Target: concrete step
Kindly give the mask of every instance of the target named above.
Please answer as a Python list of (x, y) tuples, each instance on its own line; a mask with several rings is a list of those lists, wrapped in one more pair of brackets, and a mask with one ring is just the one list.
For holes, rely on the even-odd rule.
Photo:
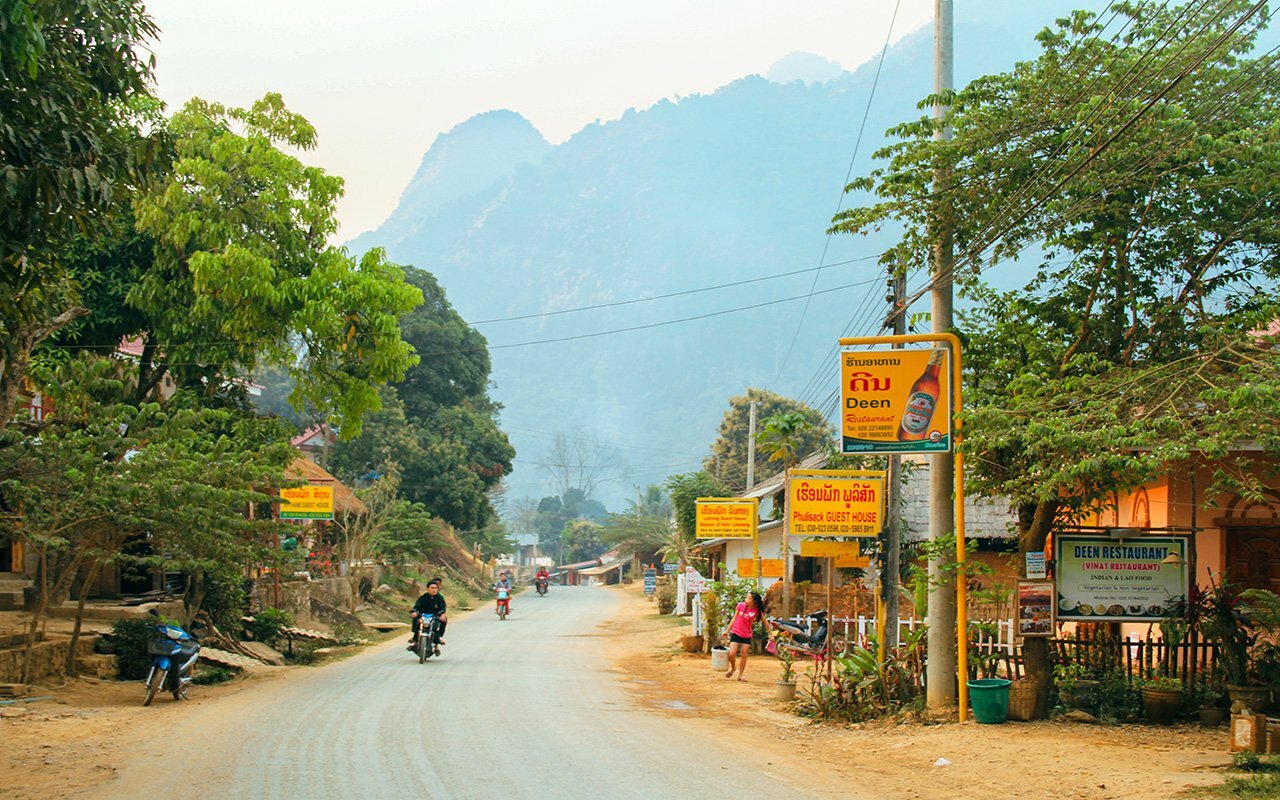
[(24, 610), (25, 602), (25, 597), (22, 589), (12, 590), (0, 586), (0, 611), (19, 611)]

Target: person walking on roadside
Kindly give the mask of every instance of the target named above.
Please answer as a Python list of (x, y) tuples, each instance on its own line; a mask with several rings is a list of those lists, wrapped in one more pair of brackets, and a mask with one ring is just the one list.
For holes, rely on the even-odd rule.
[(768, 623), (764, 613), (764, 603), (760, 594), (752, 591), (747, 599), (737, 605), (734, 616), (727, 629), (730, 642), (728, 652), (729, 669), (725, 674), (726, 679), (732, 678), (736, 670), (739, 681), (745, 681), (744, 675), (752, 641), (754, 626), (757, 621), (767, 627)]

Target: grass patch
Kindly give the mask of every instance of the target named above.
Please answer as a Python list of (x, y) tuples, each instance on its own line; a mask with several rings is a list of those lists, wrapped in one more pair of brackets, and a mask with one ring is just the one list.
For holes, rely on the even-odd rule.
[(201, 666), (192, 678), (192, 683), (196, 685), (214, 685), (231, 681), (235, 679), (235, 674), (232, 670), (221, 667), (205, 667)]
[(1237, 800), (1273, 800), (1280, 797), (1280, 759), (1246, 752), (1236, 754), (1233, 758), (1233, 765), (1224, 783), (1214, 786), (1191, 789), (1182, 795), (1187, 798), (1231, 798)]

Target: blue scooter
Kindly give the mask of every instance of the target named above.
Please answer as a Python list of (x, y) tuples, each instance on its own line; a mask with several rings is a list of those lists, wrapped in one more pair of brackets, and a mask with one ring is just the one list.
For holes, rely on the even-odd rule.
[(159, 623), (155, 625), (156, 637), (148, 644), (148, 652), (153, 658), (145, 683), (145, 693), (144, 706), (150, 705), (161, 690), (170, 690), (175, 701), (187, 699), (187, 691), (192, 679), (193, 669), (199, 654), (200, 646), (196, 638), (180, 627)]

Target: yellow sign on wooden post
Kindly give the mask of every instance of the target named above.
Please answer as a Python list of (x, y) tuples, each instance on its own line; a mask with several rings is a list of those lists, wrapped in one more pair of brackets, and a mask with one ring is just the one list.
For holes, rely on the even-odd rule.
[(840, 352), (842, 390), (842, 453), (885, 453), (950, 452), (952, 443), (950, 375), (947, 349), (908, 349)]
[(838, 558), (844, 556), (860, 556), (860, 543), (856, 541), (847, 541), (812, 539), (807, 539), (800, 542), (800, 556), (805, 557), (828, 558)]
[(880, 471), (823, 470), (794, 471), (789, 472), (787, 507), (790, 534), (805, 536), (868, 537), (880, 535), (885, 523), (885, 473)]
[[(783, 561), (779, 559), (761, 559), (761, 578), (781, 578), (783, 574)], [(747, 578), (755, 578), (754, 564), (752, 559), (737, 559), (737, 572), (740, 577)]]
[(280, 520), (333, 520), (333, 486), (308, 485), (298, 487), (284, 488), (280, 489)]
[(757, 536), (758, 514), (758, 501), (754, 499), (746, 500), (738, 498), (696, 498), (696, 539), (753, 539)]

